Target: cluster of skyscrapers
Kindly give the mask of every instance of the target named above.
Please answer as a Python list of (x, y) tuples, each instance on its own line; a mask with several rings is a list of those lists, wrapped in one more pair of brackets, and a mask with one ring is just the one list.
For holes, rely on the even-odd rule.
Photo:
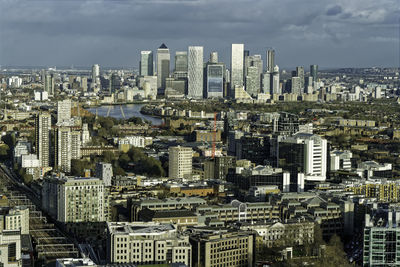
[(305, 77), (304, 67), (297, 67), (293, 73), (291, 80), (284, 84), (280, 80), (279, 68), (275, 63), (275, 51), (271, 49), (266, 50), (266, 67), (264, 70), (264, 63), (261, 55), (250, 55), (250, 52), (244, 48), (244, 44), (232, 44), (230, 69), (227, 68), (225, 64), (219, 61), (217, 52), (211, 52), (209, 60), (204, 63), (204, 48), (201, 46), (189, 46), (187, 51), (176, 51), (174, 69), (172, 73), (170, 72), (171, 58), (170, 51), (164, 43), (157, 50), (157, 55), (156, 66), (152, 51), (141, 51), (139, 74), (140, 77), (155, 76), (156, 73), (158, 95), (164, 95), (168, 97), (185, 96), (192, 99), (213, 98), (220, 98), (224, 97), (235, 98), (246, 93), (246, 97), (257, 98), (259, 94), (280, 95), (286, 90), (291, 93), (311, 93), (317, 88), (318, 74), (318, 65), (310, 65), (310, 73), (309, 77)]

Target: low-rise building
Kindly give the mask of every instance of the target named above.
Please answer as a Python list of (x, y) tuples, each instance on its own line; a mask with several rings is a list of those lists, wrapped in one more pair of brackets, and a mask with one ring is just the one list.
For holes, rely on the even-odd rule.
[(158, 264), (183, 263), (190, 267), (192, 255), (192, 247), (189, 241), (189, 236), (180, 234), (172, 224), (159, 224), (147, 222), (145, 223), (138, 222), (134, 223), (119, 223), (109, 222), (107, 225), (107, 262), (112, 263)]
[(11, 267), (17, 267), (22, 266), (21, 251), (21, 234), (19, 230), (3, 230), (0, 234), (0, 264), (4, 266)]
[(198, 217), (196, 213), (192, 211), (183, 209), (175, 210), (160, 210), (162, 211), (156, 210), (145, 209), (140, 212), (139, 217), (141, 221), (149, 222), (150, 221), (158, 223), (167, 223), (176, 225), (178, 227), (196, 226), (198, 223)]
[(191, 233), (190, 238), (190, 242), (192, 246), (193, 253), (192, 258), (192, 266), (196, 267), (203, 266), (211, 267), (224, 266), (250, 267), (255, 265), (255, 248), (254, 243), (255, 241), (253, 233), (248, 231), (219, 228), (212, 228), (208, 227), (204, 228), (197, 227), (195, 228), (190, 228)]
[(277, 220), (256, 223), (254, 224), (244, 223), (240, 225), (240, 229), (245, 230), (251, 230), (257, 232), (259, 243), (261, 243), (257, 245), (267, 245), (268, 247), (279, 246), (285, 246), (302, 245), (306, 243), (310, 244), (314, 242), (314, 229), (315, 225), (313, 219), (309, 216), (306, 217), (303, 216), (293, 219), (286, 220), (285, 222), (281, 222)]
[(185, 197), (181, 198), (177, 198), (157, 199), (145, 199), (138, 201), (132, 203), (131, 210), (131, 221), (138, 221), (139, 216), (139, 212), (144, 209), (147, 208), (151, 210), (175, 210), (184, 208), (190, 210), (195, 210), (198, 206), (202, 205), (206, 205), (206, 201), (204, 199), (196, 197)]
[(1, 208), (0, 211), (0, 230), (20, 230), (21, 234), (29, 234), (29, 208), (25, 206), (15, 206), (15, 207), (11, 209), (7, 207)]

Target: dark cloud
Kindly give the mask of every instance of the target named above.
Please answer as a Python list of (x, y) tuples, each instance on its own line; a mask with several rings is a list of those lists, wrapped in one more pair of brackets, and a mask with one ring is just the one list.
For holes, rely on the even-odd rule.
[[(154, 50), (164, 41), (171, 50), (186, 50), (188, 45), (204, 45), (206, 59), (209, 52), (215, 50), (219, 52), (221, 58), (229, 65), (230, 43), (241, 42), (254, 54), (264, 54), (267, 47), (275, 47), (277, 54), (277, 63), (283, 66), (308, 65), (313, 63), (328, 67), (333, 66), (383, 65), (392, 66), (397, 64), (398, 41), (392, 37), (397, 34), (398, 14), (400, 10), (395, 0), (352, 0), (312, 0), (308, 1), (286, 0), (275, 1), (241, 0), (120, 0), (52, 1), (0, 0), (0, 65), (78, 65), (89, 66), (94, 63), (110, 66), (138, 66), (140, 50)], [(380, 58), (372, 60), (369, 54), (379, 54)], [(357, 43), (363, 43), (362, 48), (357, 48)], [(353, 57), (356, 53), (360, 58)]]
[(341, 13), (342, 13), (342, 7), (338, 5), (337, 5), (335, 6), (334, 6), (330, 8), (326, 11), (326, 15), (329, 16), (335, 16)]

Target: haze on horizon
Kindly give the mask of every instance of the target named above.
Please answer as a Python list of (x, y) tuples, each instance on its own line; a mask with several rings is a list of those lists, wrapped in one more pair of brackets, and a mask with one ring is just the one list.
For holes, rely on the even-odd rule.
[(209, 52), (218, 51), (221, 60), (229, 65), (231, 43), (244, 43), (247, 50), (252, 54), (260, 54), (265, 58), (265, 50), (269, 47), (276, 49), (276, 63), (281, 66), (289, 66), (317, 64), (323, 67), (399, 67), (399, 22), (400, 6), (397, 0), (319, 0), (299, 1), (293, 0), (265, 1), (249, 0), (62, 0), (0, 0), (0, 66), (89, 66), (97, 62), (102, 66), (117, 67), (121, 66), (138, 67), (140, 50), (155, 50), (164, 42), (173, 52), (177, 50), (186, 50), (189, 45), (204, 45), (204, 61), (208, 59)]

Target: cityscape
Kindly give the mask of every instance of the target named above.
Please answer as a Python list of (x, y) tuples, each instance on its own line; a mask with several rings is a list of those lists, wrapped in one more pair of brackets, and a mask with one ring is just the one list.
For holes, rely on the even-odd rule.
[[(69, 9), (80, 3), (50, 3), (71, 16), (71, 33), (74, 20), (92, 16), (107, 6), (117, 21), (123, 21), (126, 11), (133, 10), (136, 17), (128, 19), (135, 29), (136, 23), (148, 33), (153, 30), (157, 38), (137, 35), (137, 43), (130, 43), (129, 56), (116, 37), (107, 54), (98, 50), (106, 41), (102, 38), (117, 28), (126, 29), (124, 23), (108, 27), (101, 23), (103, 34), (93, 30), (93, 40), (84, 56), (76, 45), (86, 45), (83, 38), (66, 41), (60, 32), (60, 51), (54, 53), (50, 36), (28, 43), (12, 42), (12, 13), (0, 12), (0, 32), (4, 41), (0, 48), (0, 266), (21, 267), (89, 267), (236, 267), (352, 266), (369, 267), (400, 266), (400, 109), (399, 40), (390, 40), (393, 50), (386, 43), (372, 51), (369, 42), (345, 54), (337, 52), (348, 45), (344, 39), (351, 38), (339, 30), (336, 35), (328, 31), (328, 22), (338, 18), (352, 31), (355, 24), (369, 25), (373, 37), (373, 26), (391, 25), (393, 15), (388, 9), (378, 9), (368, 0), (365, 9), (344, 4), (317, 6), (309, 10), (324, 10), (308, 23), (324, 22), (325, 37), (310, 25), (318, 39), (333, 38), (329, 44), (319, 41), (327, 56), (304, 49), (313, 34), (307, 33), (295, 42), (290, 37), (283, 43), (271, 33), (271, 42), (260, 43), (261, 32), (254, 35), (250, 24), (260, 19), (264, 5), (247, 1), (254, 18), (232, 14), (237, 23), (222, 15), (212, 32), (220, 34), (219, 40), (193, 26), (215, 14), (215, 2), (162, 0), (154, 2), (104, 1), (84, 1), (87, 6), (99, 5), (98, 9), (82, 9), (80, 16), (71, 15)], [(178, 27), (180, 38), (168, 31), (165, 35), (141, 21), (139, 13), (147, 14), (149, 7), (157, 10), (155, 18), (174, 28), (176, 22), (187, 23), (190, 32)], [(61, 33), (70, 31), (56, 20), (47, 7), (29, 18), (52, 18)], [(43, 3), (0, 2), (0, 7), (20, 7), (24, 13)], [(40, 43), (49, 53), (36, 62), (31, 51)], [(242, 41), (234, 41), (230, 36), (235, 26)], [(237, 11), (247, 5), (231, 0), (238, 6), (225, 9)], [(287, 45), (292, 46), (296, 56), (288, 55)], [(295, 22), (298, 32), (307, 22)], [(190, 39), (192, 29), (200, 36)], [(155, 41), (169, 34), (164, 40), (154, 45)], [(378, 61), (374, 53), (379, 50), (381, 57)], [(296, 4), (299, 14), (303, 14), (303, 9)], [(202, 12), (209, 7), (209, 16)], [(386, 0), (389, 8), (394, 2)], [(352, 56), (353, 66), (347, 63)]]

